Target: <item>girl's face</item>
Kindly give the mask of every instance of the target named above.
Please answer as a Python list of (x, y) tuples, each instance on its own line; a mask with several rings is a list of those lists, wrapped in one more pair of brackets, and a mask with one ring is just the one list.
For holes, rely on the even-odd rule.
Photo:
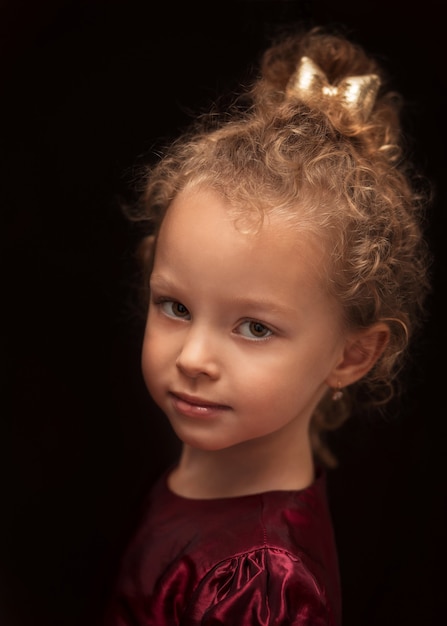
[(327, 389), (327, 379), (332, 369), (342, 360), (344, 341), (338, 308), (323, 287), (323, 254), (314, 238), (267, 216), (260, 232), (245, 234), (236, 229), (225, 201), (216, 192), (205, 190), (189, 190), (180, 194), (170, 206), (159, 233), (151, 282), (151, 297), (142, 353), (142, 369), (147, 386), (154, 400), (166, 414), (179, 438), (191, 447), (203, 450), (220, 450), (259, 438), (274, 439), (279, 433), (306, 438), (312, 412)]

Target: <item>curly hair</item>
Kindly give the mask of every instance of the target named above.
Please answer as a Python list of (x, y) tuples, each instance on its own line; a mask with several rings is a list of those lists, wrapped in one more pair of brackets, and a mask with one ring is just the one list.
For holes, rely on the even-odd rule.
[[(234, 98), (230, 106), (221, 112), (216, 104), (209, 112), (199, 115), (189, 129), (168, 147), (156, 164), (147, 167), (139, 200), (130, 217), (145, 224), (147, 235), (156, 235), (169, 205), (179, 192), (188, 186), (206, 186), (219, 192), (231, 205), (240, 228), (256, 228), (267, 213), (280, 216), (290, 224), (314, 233), (327, 246), (326, 286), (342, 306), (346, 327), (357, 329), (366, 328), (379, 321), (385, 321), (390, 329), (390, 339), (383, 354), (369, 373), (352, 386), (342, 402), (334, 403), (326, 395), (315, 412), (312, 423), (312, 440), (315, 453), (330, 466), (335, 461), (324, 443), (324, 431), (335, 429), (350, 415), (353, 400), (376, 404), (384, 404), (396, 391), (395, 381), (404, 361), (410, 340), (424, 318), (424, 303), (430, 288), (429, 274), (430, 256), (423, 232), (426, 207), (429, 202), (429, 190), (425, 180), (415, 172), (405, 152), (405, 141), (400, 122), (402, 97), (387, 88), (387, 77), (375, 59), (342, 35), (315, 27), (309, 31), (290, 34), (273, 42), (260, 59), (260, 71), (251, 84)], [(308, 103), (288, 94), (286, 88), (298, 62), (305, 54), (323, 70), (331, 84), (336, 85), (347, 76), (377, 74), (382, 82), (372, 110), (366, 121), (360, 120), (333, 98), (321, 98)], [(141, 253), (147, 272), (151, 269), (150, 255)]]

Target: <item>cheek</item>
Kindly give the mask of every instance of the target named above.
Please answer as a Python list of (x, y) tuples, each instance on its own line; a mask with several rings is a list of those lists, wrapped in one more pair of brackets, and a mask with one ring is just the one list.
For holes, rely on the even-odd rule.
[(240, 387), (240, 392), (248, 398), (251, 402), (255, 402), (260, 405), (264, 404), (279, 403), (286, 400), (299, 384), (300, 374), (294, 359), (288, 358), (283, 356), (282, 358), (261, 358), (253, 359), (247, 363), (241, 360), (236, 367), (237, 360), (234, 360), (234, 365), (238, 372), (237, 376), (233, 376), (233, 382)]
[(292, 405), (297, 405), (307, 401), (314, 397), (315, 393), (319, 393), (326, 376), (327, 364), (322, 362), (317, 363), (312, 359), (313, 354), (301, 354), (299, 359), (295, 350), (286, 354), (282, 354), (277, 358), (257, 360), (257, 365), (255, 369), (246, 368), (239, 371), (238, 384), (245, 388), (246, 397), (259, 406), (267, 406), (278, 409)]

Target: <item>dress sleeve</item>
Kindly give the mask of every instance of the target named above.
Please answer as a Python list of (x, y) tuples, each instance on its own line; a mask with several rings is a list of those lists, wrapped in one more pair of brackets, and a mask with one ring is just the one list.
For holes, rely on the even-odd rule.
[(324, 589), (301, 559), (283, 550), (264, 547), (225, 560), (215, 565), (203, 575), (197, 571), (197, 564), (185, 557), (161, 579), (151, 595), (144, 592), (144, 585), (125, 589), (116, 597), (104, 626), (339, 626), (334, 617)]
[(335, 626), (327, 598), (312, 574), (300, 559), (284, 551), (276, 549), (263, 548), (233, 558), (217, 565), (210, 571), (194, 590), (185, 606), (184, 616), (178, 621), (181, 626)]

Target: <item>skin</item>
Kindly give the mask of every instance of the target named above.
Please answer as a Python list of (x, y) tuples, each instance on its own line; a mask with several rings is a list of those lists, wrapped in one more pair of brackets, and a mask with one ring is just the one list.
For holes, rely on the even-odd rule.
[(142, 351), (142, 371), (150, 394), (166, 415), (183, 444), (180, 462), (169, 478), (170, 488), (181, 496), (196, 498), (228, 497), (275, 489), (302, 489), (313, 481), (313, 461), (308, 431), (312, 413), (323, 395), (340, 381), (349, 384), (371, 366), (364, 364), (364, 350), (356, 350), (357, 339), (343, 329), (339, 307), (325, 290), (321, 270), (325, 254), (315, 238), (268, 215), (259, 233), (244, 233), (236, 229), (227, 204), (216, 192), (206, 189), (189, 189), (179, 194), (168, 209), (159, 232), (151, 281), (151, 297)]

